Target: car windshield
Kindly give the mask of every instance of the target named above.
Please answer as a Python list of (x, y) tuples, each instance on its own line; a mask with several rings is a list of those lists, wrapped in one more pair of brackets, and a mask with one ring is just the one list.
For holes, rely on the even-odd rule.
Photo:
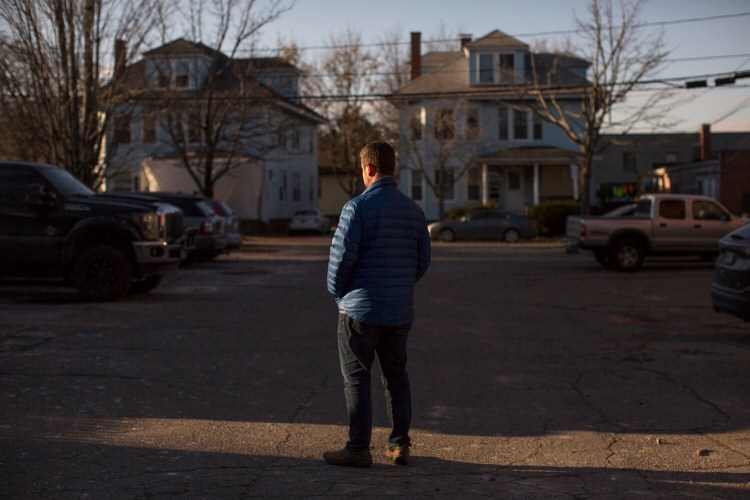
[(60, 192), (63, 196), (67, 197), (79, 195), (84, 196), (95, 195), (94, 191), (82, 183), (67, 171), (60, 168), (45, 168), (41, 170), (42, 175), (54, 185)]

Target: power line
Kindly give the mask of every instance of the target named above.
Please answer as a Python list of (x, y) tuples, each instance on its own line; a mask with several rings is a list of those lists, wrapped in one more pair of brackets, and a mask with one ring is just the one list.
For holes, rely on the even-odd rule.
[[(664, 26), (689, 23), (704, 22), (741, 17), (750, 16), (750, 12), (742, 12), (733, 14), (727, 14), (699, 17), (641, 23), (636, 25), (637, 28), (643, 28), (657, 26)], [(339, 44), (304, 46), (297, 46), (296, 49), (302, 51), (313, 50), (362, 48), (390, 46), (409, 45), (411, 41), (398, 41), (396, 42), (375, 42), (355, 44)], [(565, 29), (540, 32), (510, 34), (507, 36), (518, 38), (524, 38), (557, 35), (574, 34), (581, 31), (577, 29)], [(439, 39), (423, 40), (422, 43), (427, 44), (433, 44), (453, 42), (459, 41), (453, 37), (448, 39)], [(280, 52), (285, 48), (257, 48), (255, 49), (246, 49), (242, 52), (258, 51), (256, 52)]]
[(714, 125), (722, 121), (736, 113), (740, 111), (744, 108), (750, 105), (750, 95), (748, 97), (735, 106), (728, 112), (712, 122), (710, 124)]
[[(434, 98), (449, 98), (472, 97), (479, 99), (498, 96), (496, 91), (488, 90), (483, 92), (473, 89), (467, 90), (440, 92), (425, 92), (414, 94), (396, 96), (408, 100), (414, 100)], [(364, 101), (376, 101), (385, 100), (395, 96), (392, 93), (383, 93), (374, 92), (368, 93), (354, 94), (350, 93), (344, 94), (312, 94), (295, 96), (294, 99), (311, 100), (319, 100), (342, 101), (352, 99), (358, 99)], [(631, 93), (658, 92), (691, 91), (682, 87), (636, 87), (630, 91)], [(574, 85), (566, 86), (543, 87), (543, 91), (558, 91), (575, 92), (584, 90), (586, 85)], [(750, 84), (737, 84), (720, 88), (725, 89), (733, 88), (745, 90), (750, 88)], [(519, 97), (509, 89), (506, 98), (515, 99)], [(648, 84), (658, 83), (658, 81), (653, 81)]]

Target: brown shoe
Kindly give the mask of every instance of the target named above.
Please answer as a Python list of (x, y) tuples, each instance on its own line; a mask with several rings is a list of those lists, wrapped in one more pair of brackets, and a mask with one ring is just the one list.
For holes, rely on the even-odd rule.
[(395, 465), (405, 466), (408, 464), (409, 454), (409, 446), (399, 446), (401, 445), (386, 449), (386, 457), (393, 461)]
[(360, 468), (369, 468), (372, 464), (372, 457), (369, 449), (353, 452), (346, 449), (335, 451), (328, 451), (323, 454), (324, 460), (331, 465), (355, 467)]

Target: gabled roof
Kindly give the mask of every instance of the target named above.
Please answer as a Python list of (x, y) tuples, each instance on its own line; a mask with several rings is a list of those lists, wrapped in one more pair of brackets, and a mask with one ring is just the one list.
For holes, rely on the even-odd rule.
[[(220, 52), (200, 43), (193, 42), (180, 38), (144, 53), (145, 57), (127, 66), (117, 85), (118, 89), (146, 99), (157, 99), (164, 94), (162, 90), (149, 88), (147, 73), (147, 58), (152, 57), (166, 57), (186, 55), (204, 55), (215, 59), (215, 63), (221, 70), (213, 86), (214, 90), (221, 92), (231, 92), (233, 88), (237, 88), (243, 80), (253, 84), (253, 98), (267, 98), (275, 101), (287, 110), (322, 124), (326, 120), (313, 110), (299, 102), (284, 96), (260, 81), (254, 71), (266, 72), (275, 68), (285, 71), (299, 72), (295, 66), (280, 58), (252, 58), (232, 59)], [(183, 90), (172, 90), (173, 97), (188, 98), (199, 95), (201, 91)]]
[[(392, 95), (396, 98), (403, 98), (427, 96), (438, 93), (445, 94), (461, 94), (477, 98), (496, 98), (504, 95), (512, 100), (517, 93), (508, 84), (492, 84), (470, 85), (468, 52), (441, 52), (424, 54), (421, 65), (430, 69), (420, 76), (406, 83)], [(533, 55), (534, 64), (541, 81), (554, 69), (554, 83), (564, 85), (587, 84), (585, 76), (589, 63), (583, 59), (569, 55), (539, 53)], [(466, 45), (470, 52), (475, 49), (505, 49), (522, 50), (526, 52), (524, 67), (529, 78), (532, 54), (528, 50), (528, 46), (497, 29), (479, 39)]]
[(181, 37), (166, 44), (151, 50), (144, 53), (146, 57), (157, 56), (190, 55), (201, 54), (213, 57), (218, 54), (226, 59), (225, 55), (199, 42), (191, 42)]
[(520, 50), (528, 50), (529, 46), (517, 39), (499, 30), (494, 30), (485, 36), (467, 44), (466, 47), (470, 49), (501, 48)]

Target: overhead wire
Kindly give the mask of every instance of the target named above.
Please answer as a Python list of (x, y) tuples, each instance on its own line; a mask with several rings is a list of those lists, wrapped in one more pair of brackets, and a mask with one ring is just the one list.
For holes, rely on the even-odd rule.
[[(731, 14), (724, 14), (709, 16), (639, 23), (636, 27), (641, 28), (700, 22), (704, 22), (741, 17), (750, 16), (750, 11)], [(378, 47), (400, 45), (409, 45), (411, 41), (396, 41), (392, 42), (375, 42), (352, 44), (336, 44), (304, 46), (295, 46), (296, 50), (302, 51), (315, 50), (361, 48)], [(556, 30), (524, 33), (508, 34), (508, 36), (516, 38), (526, 38), (555, 35), (575, 34), (581, 30), (575, 29), (565, 29), (563, 30)], [(457, 42), (455, 38), (422, 39), (423, 44), (435, 44)], [(282, 47), (275, 48), (262, 48), (244, 49), (248, 51), (269, 52), (275, 52), (279, 53), (287, 48)]]

